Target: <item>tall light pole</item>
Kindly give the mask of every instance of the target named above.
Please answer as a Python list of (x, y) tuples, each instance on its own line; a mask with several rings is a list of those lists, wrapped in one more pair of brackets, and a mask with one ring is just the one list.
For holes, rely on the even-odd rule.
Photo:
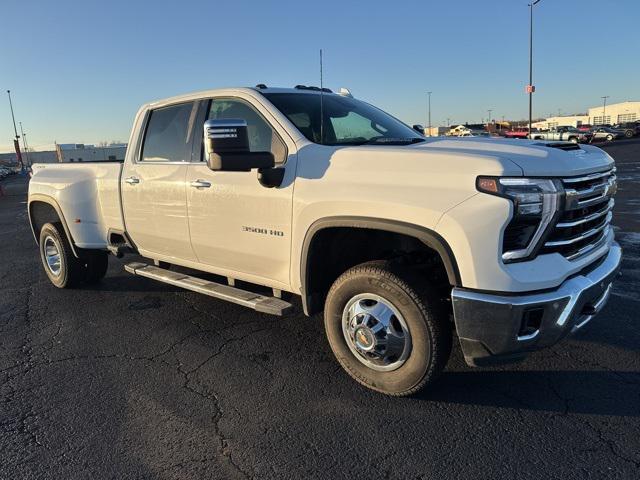
[(492, 109), (488, 109), (487, 112), (488, 110), (488, 124), (492, 123), (491, 122), (491, 117)]
[(27, 165), (27, 166), (30, 165), (29, 155), (28, 146), (26, 138), (26, 135), (23, 130), (22, 122), (19, 122), (21, 135), (22, 136), (23, 146), (24, 148)]
[(430, 90), (428, 93), (427, 91), (428, 99), (428, 121), (429, 137), (431, 137), (431, 127), (432, 129), (431, 120), (431, 96), (432, 92)]
[(603, 107), (602, 120), (602, 124), (605, 124), (606, 104), (606, 100), (611, 96), (603, 96), (601, 97), (603, 100)]
[(527, 91), (529, 95), (529, 133), (531, 133), (532, 123), (532, 96), (535, 90), (533, 83), (532, 72), (532, 54), (533, 50), (532, 46), (533, 42), (533, 7), (541, 0), (536, 0), (531, 3), (527, 5), (530, 7), (530, 27), (529, 50), (529, 83), (527, 86)]
[(10, 90), (7, 90), (12, 118), (14, 129), (15, 136), (14, 143), (14, 147), (16, 152), (17, 160), (20, 162), (22, 170), (24, 171), (24, 166), (20, 150), (19, 141), (20, 136), (18, 135), (16, 125), (14, 114), (11, 97)]

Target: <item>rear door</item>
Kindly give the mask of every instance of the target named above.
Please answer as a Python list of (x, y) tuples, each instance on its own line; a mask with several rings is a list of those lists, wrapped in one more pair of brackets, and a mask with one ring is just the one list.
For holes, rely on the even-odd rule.
[(143, 136), (139, 150), (124, 167), (121, 186), (124, 216), (127, 232), (138, 248), (141, 254), (153, 258), (173, 258), (192, 261), (196, 259), (190, 244), (185, 181), (191, 157), (192, 142), (195, 131), (195, 120), (198, 112), (199, 102), (184, 102), (150, 110), (146, 116)]

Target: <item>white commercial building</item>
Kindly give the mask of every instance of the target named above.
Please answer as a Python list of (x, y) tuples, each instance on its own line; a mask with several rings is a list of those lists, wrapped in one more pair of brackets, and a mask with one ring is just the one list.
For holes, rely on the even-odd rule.
[(608, 124), (612, 125), (630, 122), (640, 121), (640, 101), (628, 101), (625, 102), (596, 107), (589, 108), (587, 115), (576, 115), (558, 116), (550, 117), (532, 124), (532, 127), (542, 129), (549, 129), (561, 126), (569, 126), (578, 127), (581, 125), (595, 125)]
[(589, 108), (588, 113), (591, 124), (595, 125), (604, 124), (616, 124), (636, 121), (640, 120), (640, 101), (627, 101), (623, 102), (604, 106)]
[(566, 116), (556, 116), (547, 118), (544, 120), (532, 123), (532, 127), (545, 130), (561, 126), (568, 126), (577, 127), (584, 124), (590, 124), (590, 117), (587, 115), (570, 115)]

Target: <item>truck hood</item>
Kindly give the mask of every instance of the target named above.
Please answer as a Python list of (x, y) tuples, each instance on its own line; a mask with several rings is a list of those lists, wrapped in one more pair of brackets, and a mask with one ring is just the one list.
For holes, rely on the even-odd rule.
[[(459, 152), (465, 156), (476, 154), (483, 157), (488, 156), (497, 157), (503, 160), (512, 162), (521, 168), (523, 176), (558, 177), (580, 175), (605, 170), (614, 166), (614, 161), (606, 152), (592, 145), (576, 145), (564, 142), (558, 142), (539, 140), (506, 140), (495, 138), (465, 137), (467, 138), (445, 138), (429, 139), (425, 142), (408, 147), (433, 151)], [(557, 145), (579, 147), (572, 150), (566, 150), (548, 145)]]

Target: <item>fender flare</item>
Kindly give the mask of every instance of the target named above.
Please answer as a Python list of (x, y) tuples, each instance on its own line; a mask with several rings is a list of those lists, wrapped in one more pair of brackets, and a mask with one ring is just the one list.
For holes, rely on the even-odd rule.
[(325, 217), (315, 221), (306, 232), (301, 253), (300, 269), (301, 294), (304, 311), (308, 315), (310, 298), (307, 289), (309, 282), (310, 273), (308, 269), (308, 258), (310, 246), (315, 235), (323, 229), (337, 227), (345, 227), (380, 230), (402, 234), (416, 238), (429, 247), (436, 251), (440, 257), (446, 270), (449, 283), (453, 286), (462, 286), (460, 272), (455, 257), (451, 248), (444, 238), (436, 232), (425, 227), (400, 221), (371, 217), (348, 216)]
[(65, 218), (59, 205), (54, 198), (43, 194), (33, 194), (29, 196), (28, 205), (28, 212), (29, 222), (36, 244), (39, 244), (39, 232), (36, 232), (34, 226), (34, 221), (32, 218), (32, 204), (38, 202), (47, 204), (55, 210), (62, 224), (71, 247), (73, 253), (76, 258), (79, 258), (78, 251)]

